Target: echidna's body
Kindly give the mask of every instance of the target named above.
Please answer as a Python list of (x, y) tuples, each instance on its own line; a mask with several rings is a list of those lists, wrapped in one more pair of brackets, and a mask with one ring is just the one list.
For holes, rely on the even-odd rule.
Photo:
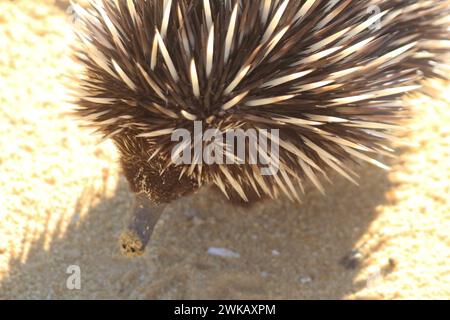
[[(137, 193), (145, 191), (154, 203), (168, 202), (205, 184), (216, 184), (227, 196), (247, 200), (284, 193), (296, 200), (298, 187), (307, 178), (322, 190), (320, 177), (331, 169), (353, 181), (354, 174), (345, 163), (360, 159), (383, 166), (372, 158), (389, 151), (385, 144), (404, 113), (400, 97), (406, 92), (415, 89), (422, 77), (439, 75), (441, 61), (439, 57), (446, 49), (449, 26), (450, 1), (406, 0), (344, 0), (338, 1), (314, 0), (109, 0), (94, 2), (92, 8), (86, 10), (76, 5), (82, 50), (76, 55), (86, 67), (86, 73), (82, 80), (78, 113), (115, 141), (121, 153), (123, 168), (133, 190)], [(258, 165), (173, 165), (170, 154), (176, 143), (171, 141), (171, 133), (180, 127), (192, 131), (194, 121), (203, 121), (204, 128), (231, 129), (280, 129), (280, 169), (277, 175), (262, 175)]]

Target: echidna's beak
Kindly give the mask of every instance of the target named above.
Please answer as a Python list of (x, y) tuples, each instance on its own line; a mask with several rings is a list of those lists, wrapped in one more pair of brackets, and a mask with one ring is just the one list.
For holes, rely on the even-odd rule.
[(153, 232), (153, 230), (161, 215), (166, 205), (163, 205), (156, 206), (151, 203), (147, 195), (142, 193), (135, 196), (134, 202), (131, 208), (130, 218), (127, 229), (126, 231), (121, 234), (120, 241), (121, 251), (125, 256), (132, 257), (143, 255), (147, 245)]

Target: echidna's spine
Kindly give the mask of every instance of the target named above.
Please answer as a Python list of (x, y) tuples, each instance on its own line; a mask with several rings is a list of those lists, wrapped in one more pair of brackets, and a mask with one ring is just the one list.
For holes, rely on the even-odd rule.
[(134, 158), (138, 147), (145, 143), (147, 159), (162, 158), (162, 171), (174, 168), (170, 158), (174, 144), (169, 137), (176, 128), (192, 129), (193, 121), (202, 121), (206, 126), (224, 131), (231, 129), (280, 129), (280, 144), (280, 170), (276, 176), (264, 176), (257, 165), (182, 165), (181, 172), (200, 183), (214, 183), (227, 194), (234, 192), (246, 200), (248, 192), (276, 197), (281, 191), (293, 199), (298, 198), (295, 185), (307, 178), (323, 191), (319, 177), (326, 174), (328, 167), (354, 182), (355, 175), (346, 164), (349, 160), (358, 159), (386, 168), (374, 159), (374, 155), (389, 153), (386, 142), (390, 140), (405, 114), (400, 97), (405, 93), (418, 88), (423, 76), (447, 76), (441, 55), (448, 53), (450, 1), (410, 0), (343, 0), (339, 1), (317, 0), (201, 0), (127, 0), (93, 1), (90, 10), (75, 6), (79, 21), (78, 37), (83, 47), (77, 58), (87, 67), (82, 82), (78, 113), (109, 137), (114, 138), (125, 158)]

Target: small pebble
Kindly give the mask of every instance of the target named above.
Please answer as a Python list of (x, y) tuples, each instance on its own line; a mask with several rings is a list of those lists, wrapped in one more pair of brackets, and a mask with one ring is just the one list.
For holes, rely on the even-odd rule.
[(208, 250), (208, 254), (216, 256), (218, 256), (226, 258), (239, 258), (240, 256), (240, 254), (231, 250), (224, 248), (214, 247), (210, 247)]
[(299, 282), (302, 284), (307, 284), (312, 282), (312, 278), (311, 277), (307, 277), (308, 276), (304, 277), (300, 277), (299, 279)]
[(192, 219), (196, 217), (197, 215), (197, 213), (194, 209), (190, 208), (189, 208), (184, 211), (184, 213), (185, 217), (189, 219)]
[(341, 259), (340, 263), (347, 269), (352, 270), (357, 269), (360, 265), (362, 261), (364, 258), (363, 254), (357, 249), (353, 249), (351, 252)]

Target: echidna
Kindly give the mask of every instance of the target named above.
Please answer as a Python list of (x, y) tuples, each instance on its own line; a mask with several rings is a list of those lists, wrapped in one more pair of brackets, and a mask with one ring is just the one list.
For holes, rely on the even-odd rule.
[[(81, 79), (77, 113), (114, 141), (120, 153), (124, 173), (137, 197), (132, 227), (137, 234), (124, 242), (127, 252), (141, 252), (164, 205), (207, 184), (217, 185), (229, 199), (249, 202), (266, 197), (275, 198), (283, 193), (292, 200), (296, 200), (305, 180), (309, 180), (323, 192), (320, 177), (326, 177), (327, 170), (334, 170), (354, 183), (356, 175), (347, 164), (359, 159), (387, 168), (375, 159), (380, 154), (388, 154), (392, 151), (386, 144), (393, 136), (393, 131), (407, 114), (400, 98), (404, 93), (416, 89), (423, 77), (444, 77), (442, 56), (448, 49), (450, 1), (415, 0), (100, 0), (91, 2), (90, 8), (73, 5), (78, 18), (76, 33), (81, 44), (76, 55), (86, 70)], [(230, 130), (279, 130), (279, 140), (267, 134), (266, 142), (278, 147), (278, 169), (271, 175), (263, 174), (261, 165), (247, 160), (234, 164), (215, 163), (207, 165), (196, 158), (191, 164), (174, 163), (171, 152), (180, 145), (171, 138), (175, 130), (182, 129), (194, 135), (194, 122), (201, 122), (203, 129), (215, 129), (221, 135)], [(262, 142), (248, 140), (245, 145), (247, 151), (254, 146), (261, 147)], [(237, 157), (232, 147), (225, 152), (225, 157)], [(183, 147), (186, 152), (197, 145), (193, 142)], [(206, 148), (214, 141), (199, 141)]]

